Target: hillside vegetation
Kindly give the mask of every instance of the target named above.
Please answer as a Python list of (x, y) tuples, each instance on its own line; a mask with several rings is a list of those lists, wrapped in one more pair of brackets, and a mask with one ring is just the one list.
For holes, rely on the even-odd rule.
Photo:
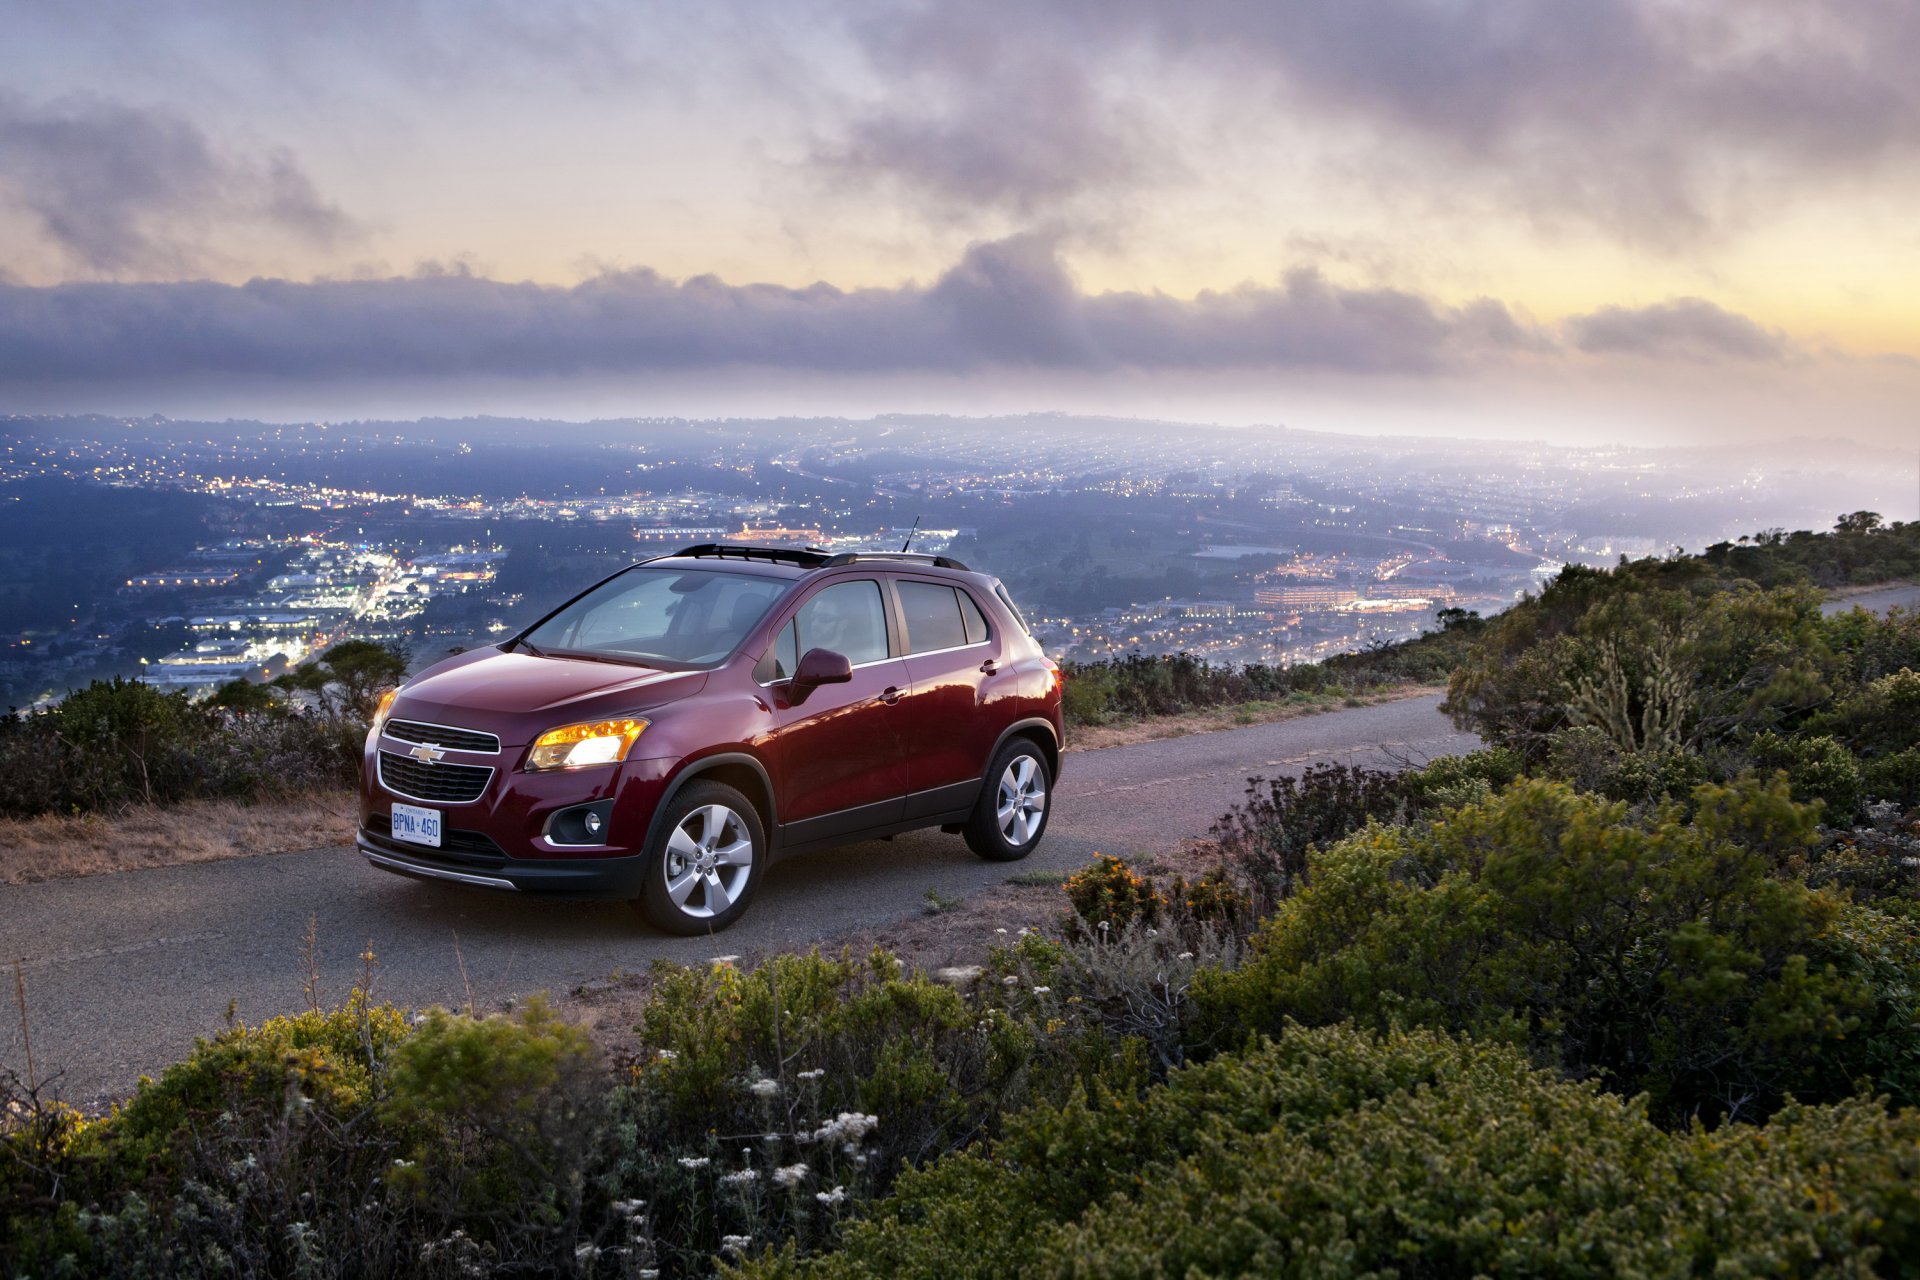
[[(223, 1030), (107, 1117), (78, 1117), (13, 1075), (0, 1145), (0, 1265), (23, 1274), (738, 1276), (742, 1277), (1920, 1275), (1920, 829), (1899, 761), (1920, 748), (1909, 688), (1920, 665), (1920, 624), (1908, 615), (1820, 617), (1806, 565), (1839, 550), (1764, 544), (1756, 571), (1799, 570), (1767, 586), (1710, 557), (1571, 571), (1499, 620), (1460, 623), (1431, 642), (1460, 648), (1449, 707), (1493, 745), (1396, 774), (1332, 764), (1256, 784), (1215, 829), (1222, 863), (1196, 880), (1155, 879), (1105, 857), (1067, 880), (1055, 926), (1002, 938), (971, 966), (920, 974), (885, 953), (774, 955), (757, 965), (657, 966), (629, 1058), (607, 1062), (589, 1034), (539, 1002), (493, 1017), (382, 1008), (375, 964), (346, 1005)], [(1895, 563), (1913, 532), (1843, 528), (1878, 563)]]

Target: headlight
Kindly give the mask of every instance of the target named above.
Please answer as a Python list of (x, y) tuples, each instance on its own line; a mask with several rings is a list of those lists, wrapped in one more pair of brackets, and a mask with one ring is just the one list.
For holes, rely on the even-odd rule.
[(525, 768), (536, 771), (583, 767), (624, 761), (632, 745), (650, 723), (644, 719), (617, 719), (567, 725), (546, 732), (536, 739)]
[(388, 689), (381, 693), (371, 719), (370, 728), (373, 732), (378, 733), (385, 721), (399, 690), (398, 687)]

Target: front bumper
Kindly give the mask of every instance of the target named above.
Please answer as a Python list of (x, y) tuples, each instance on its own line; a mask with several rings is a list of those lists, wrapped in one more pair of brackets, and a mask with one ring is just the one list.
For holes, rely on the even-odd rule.
[(618, 856), (578, 859), (516, 859), (504, 855), (445, 850), (408, 844), (364, 828), (358, 833), (356, 845), (372, 866), (401, 875), (491, 889), (598, 899), (631, 899), (639, 896), (645, 863), (644, 855)]

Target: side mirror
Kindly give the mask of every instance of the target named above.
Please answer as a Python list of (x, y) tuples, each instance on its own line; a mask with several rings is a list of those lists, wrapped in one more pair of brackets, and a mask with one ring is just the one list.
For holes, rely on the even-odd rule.
[(802, 655), (790, 685), (790, 699), (797, 704), (802, 701), (819, 685), (848, 683), (852, 678), (850, 661), (845, 655), (823, 648), (812, 648)]

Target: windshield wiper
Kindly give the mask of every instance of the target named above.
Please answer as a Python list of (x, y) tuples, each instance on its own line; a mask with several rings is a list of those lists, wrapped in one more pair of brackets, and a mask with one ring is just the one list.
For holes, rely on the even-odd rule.
[(543, 657), (548, 656), (536, 647), (528, 640), (523, 637), (513, 641), (515, 646), (532, 656)]

